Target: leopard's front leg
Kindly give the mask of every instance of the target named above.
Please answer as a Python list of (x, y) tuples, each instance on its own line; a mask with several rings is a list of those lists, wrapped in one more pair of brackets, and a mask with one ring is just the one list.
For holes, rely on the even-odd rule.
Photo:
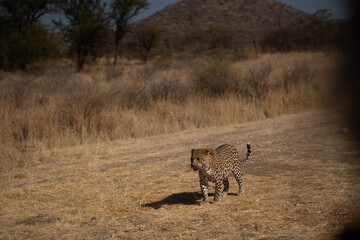
[(199, 172), (200, 185), (202, 193), (203, 198), (203, 202), (201, 203), (207, 203), (209, 202), (208, 197), (208, 181), (207, 177)]
[(221, 194), (223, 190), (224, 186), (223, 181), (222, 179), (217, 179), (215, 183), (215, 193), (213, 203), (215, 203), (219, 201), (221, 196)]

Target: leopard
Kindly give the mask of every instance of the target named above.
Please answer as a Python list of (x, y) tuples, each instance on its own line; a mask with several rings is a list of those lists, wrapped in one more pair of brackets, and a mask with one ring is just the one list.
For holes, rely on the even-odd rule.
[(199, 204), (209, 203), (208, 190), (208, 181), (215, 183), (215, 192), (213, 200), (211, 203), (215, 203), (228, 194), (229, 186), (229, 182), (228, 177), (231, 170), (239, 186), (237, 196), (244, 196), (244, 189), (242, 175), (242, 164), (249, 160), (252, 151), (250, 143), (246, 143), (247, 151), (245, 158), (239, 161), (238, 151), (235, 147), (229, 144), (224, 144), (214, 149), (203, 148), (199, 149), (191, 149), (191, 167), (194, 171), (198, 171), (200, 186), (202, 194), (202, 202)]

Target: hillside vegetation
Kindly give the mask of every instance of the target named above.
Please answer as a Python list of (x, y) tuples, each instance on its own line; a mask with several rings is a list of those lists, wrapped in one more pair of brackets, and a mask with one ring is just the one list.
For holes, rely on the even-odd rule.
[(262, 37), (266, 33), (273, 29), (286, 25), (296, 24), (300, 18), (306, 18), (308, 14), (279, 2), (266, 0), (239, 0), (235, 1), (229, 0), (182, 0), (166, 7), (160, 11), (135, 24), (142, 26), (156, 25), (172, 31), (181, 32), (192, 29), (200, 30), (201, 29), (205, 30), (214, 27), (219, 27), (227, 30), (232, 33), (234, 40), (235, 47), (243, 47), (247, 45), (252, 45), (254, 41), (259, 41)]
[[(116, 67), (118, 58), (138, 59), (144, 61), (163, 62), (176, 60), (189, 60), (204, 56), (217, 58), (232, 55), (233, 60), (247, 59), (249, 52), (255, 55), (268, 52), (319, 51), (340, 50), (344, 52), (348, 49), (349, 38), (346, 33), (350, 25), (348, 21), (333, 20), (331, 10), (322, 8), (310, 15), (276, 1), (264, 0), (241, 0), (237, 1), (221, 0), (183, 0), (168, 6), (162, 10), (140, 21), (133, 23), (133, 18), (148, 7), (148, 0), (127, 1), (123, 0), (49, 1), (33, 4), (25, 0), (16, 4), (10, 0), (0, 2), (0, 40), (0, 69), (5, 71), (26, 70), (34, 63), (40, 64), (50, 60), (54, 61), (65, 58), (72, 62), (78, 72), (83, 71), (85, 65), (97, 63), (97, 60), (105, 58)], [(57, 31), (43, 24), (40, 19), (45, 14), (54, 21)], [(60, 14), (64, 19), (56, 19)], [(27, 16), (33, 16), (30, 20)]]
[(143, 137), (192, 129), (227, 125), (270, 118), (282, 115), (322, 108), (327, 105), (327, 97), (341, 57), (335, 54), (315, 53), (291, 53), (285, 54), (262, 55), (257, 58), (244, 61), (215, 60), (208, 58), (197, 58), (190, 62), (177, 61), (165, 64), (139, 64), (125, 60), (114, 69), (110, 64), (103, 63), (91, 66), (84, 73), (74, 73), (65, 61), (56, 63), (54, 67), (45, 68), (33, 66), (32, 73), (2, 73), (0, 83), (0, 139), (1, 169), (26, 166), (31, 163), (37, 162), (50, 161), (52, 151), (57, 148), (101, 141)]

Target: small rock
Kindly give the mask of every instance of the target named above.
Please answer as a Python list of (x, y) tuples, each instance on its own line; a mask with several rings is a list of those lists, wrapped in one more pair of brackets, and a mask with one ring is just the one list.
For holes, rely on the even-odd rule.
[(91, 221), (102, 221), (106, 219), (106, 217), (101, 215), (96, 215), (98, 216), (93, 216), (91, 219)]
[(343, 133), (349, 133), (351, 131), (347, 128), (344, 128), (342, 129)]

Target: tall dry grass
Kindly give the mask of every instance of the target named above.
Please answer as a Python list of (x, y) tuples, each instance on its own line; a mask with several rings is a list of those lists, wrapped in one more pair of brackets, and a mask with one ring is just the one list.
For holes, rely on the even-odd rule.
[(334, 73), (339, 60), (337, 54), (315, 53), (290, 53), (286, 54), (260, 55), (257, 59), (236, 62), (222, 61), (210, 59), (196, 59), (191, 62), (176, 62), (155, 65), (151, 63), (143, 65), (124, 60), (114, 69), (104, 62), (90, 67), (83, 73), (75, 73), (69, 65), (60, 63), (41, 71), (34, 71), (30, 73), (10, 73), (2, 72), (0, 76), (0, 140), (0, 170), (25, 166), (30, 163), (47, 161), (49, 150), (98, 141), (105, 141), (122, 138), (134, 138), (174, 132), (189, 129), (226, 125), (258, 120), (324, 107)]

